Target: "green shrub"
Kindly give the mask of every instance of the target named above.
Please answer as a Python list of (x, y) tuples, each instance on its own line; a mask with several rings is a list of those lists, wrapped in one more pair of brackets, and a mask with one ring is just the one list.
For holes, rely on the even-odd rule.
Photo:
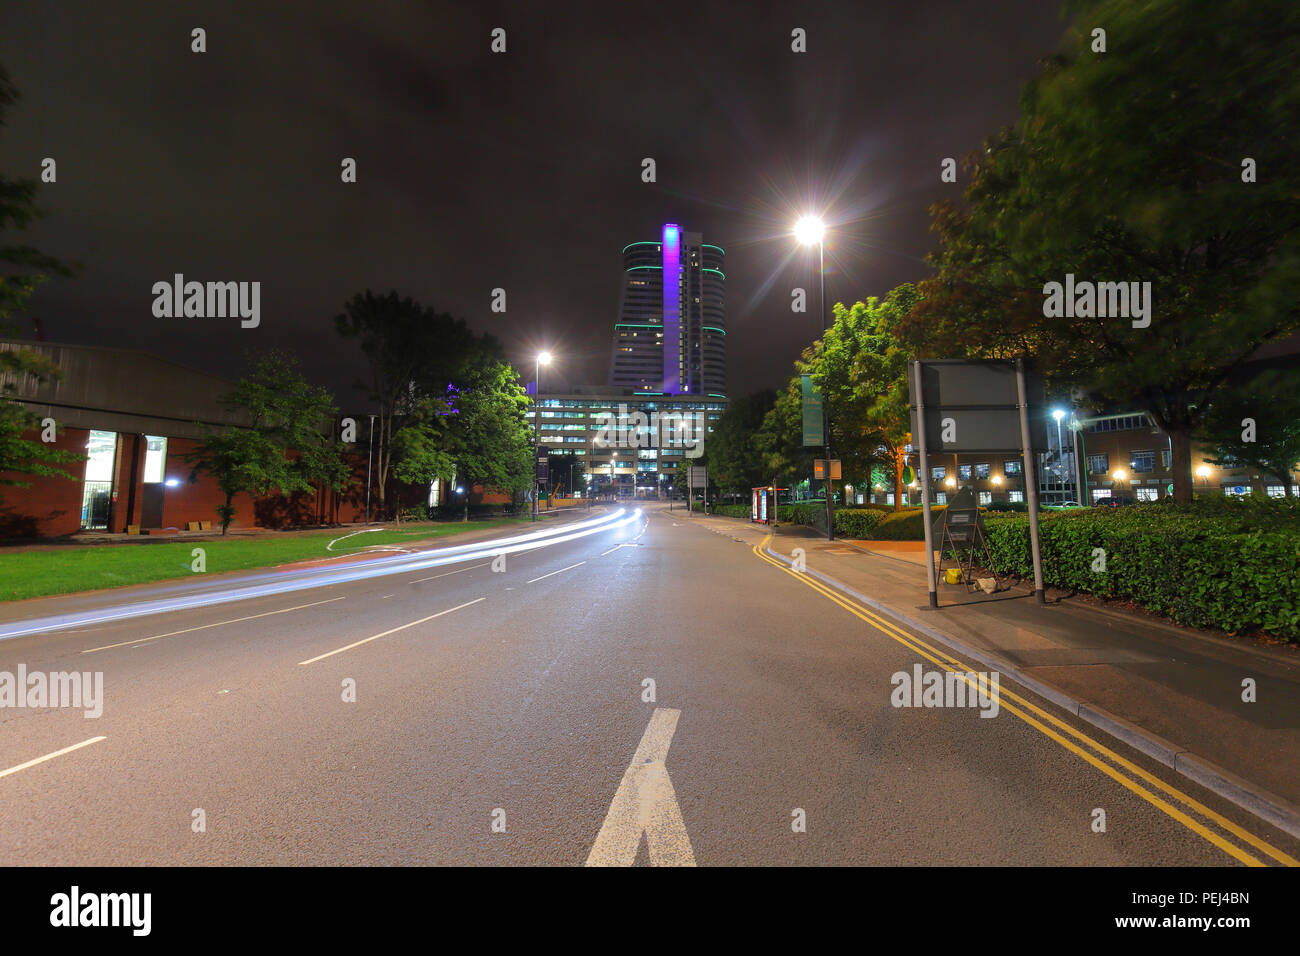
[(834, 528), (836, 536), (861, 539), (871, 537), (873, 531), (886, 517), (886, 513), (879, 510), (864, 508), (843, 509), (834, 512)]
[[(922, 508), (913, 508), (886, 515), (873, 531), (871, 537), (877, 540), (924, 541), (924, 514)], [(947, 505), (931, 505), (932, 516), (940, 515)]]
[(1027, 513), (1028, 507), (1025, 502), (995, 501), (984, 507), (989, 512), (1012, 512)]
[[(1286, 521), (1249, 527), (1247, 521), (1252, 515), (1272, 513), (1270, 509), (1206, 508), (1156, 505), (1050, 513), (1040, 517), (1040, 540), (1045, 584), (1129, 601), (1193, 627), (1214, 627), (1231, 632), (1260, 631), (1293, 641), (1300, 639), (1300, 529), (1286, 527)], [(997, 572), (1032, 577), (1028, 516), (1002, 515), (986, 519), (986, 534)], [(1105, 571), (1093, 571), (1097, 548), (1105, 550)]]

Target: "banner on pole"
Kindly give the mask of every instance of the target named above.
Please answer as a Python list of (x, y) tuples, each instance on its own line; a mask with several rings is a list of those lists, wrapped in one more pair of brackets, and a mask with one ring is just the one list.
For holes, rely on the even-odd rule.
[(812, 383), (810, 375), (805, 374), (801, 376), (802, 416), (802, 446), (823, 446), (825, 442), (823, 428), (824, 414), (822, 397)]

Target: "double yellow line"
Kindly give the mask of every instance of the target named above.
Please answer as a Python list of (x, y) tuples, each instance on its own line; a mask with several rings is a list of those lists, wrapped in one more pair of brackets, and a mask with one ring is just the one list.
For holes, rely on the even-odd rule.
[[(1000, 708), (1011, 713), (1223, 851), (1248, 866), (1265, 866), (1269, 864), (1236, 845), (1174, 804), (1179, 804), (1281, 864), (1300, 867), (1300, 862), (1174, 787), (1164, 782), (1070, 725), (1009, 690), (1003, 685), (999, 690)], [(770, 533), (753, 551), (758, 558), (790, 575), (878, 630), (946, 671), (963, 675), (972, 670), (946, 651), (938, 649), (842, 595), (806, 573), (797, 572), (765, 552), (772, 537)], [(974, 686), (968, 678), (963, 677), (966, 683)], [(1165, 794), (1168, 800), (1152, 790)]]

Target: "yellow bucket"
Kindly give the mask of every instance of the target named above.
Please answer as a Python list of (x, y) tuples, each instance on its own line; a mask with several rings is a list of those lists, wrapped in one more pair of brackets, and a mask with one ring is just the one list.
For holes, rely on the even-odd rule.
[(962, 578), (962, 570), (959, 568), (949, 568), (945, 570), (945, 580), (947, 584), (959, 584)]

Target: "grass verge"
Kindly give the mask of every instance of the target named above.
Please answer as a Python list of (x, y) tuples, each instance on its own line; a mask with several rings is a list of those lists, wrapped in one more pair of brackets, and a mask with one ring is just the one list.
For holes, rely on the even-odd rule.
[[(390, 526), (356, 535), (340, 530), (283, 535), (268, 534), (250, 538), (196, 539), (159, 542), (61, 547), (0, 554), (0, 601), (11, 601), (195, 576), (193, 549), (203, 548), (206, 574), (269, 567), (293, 562), (354, 554), (380, 546), (406, 547), (420, 542), (465, 532), (516, 524), (531, 520), (521, 517), (469, 522), (425, 522)], [(333, 549), (327, 550), (329, 543), (338, 540)]]

